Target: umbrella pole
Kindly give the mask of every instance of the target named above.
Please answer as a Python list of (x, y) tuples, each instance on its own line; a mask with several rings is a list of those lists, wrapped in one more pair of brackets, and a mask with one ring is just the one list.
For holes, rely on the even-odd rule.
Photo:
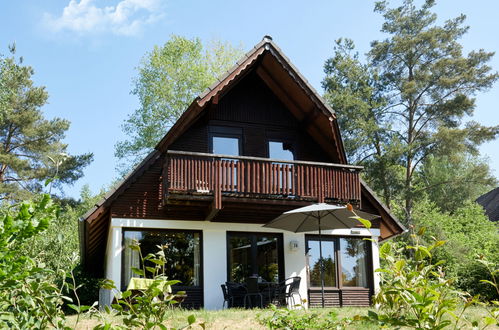
[(326, 307), (325, 306), (324, 293), (324, 266), (322, 254), (322, 242), (321, 233), (320, 216), (318, 217), (319, 231), (319, 246), (320, 262), (320, 266), (321, 286), (321, 292), (322, 304), (322, 308)]

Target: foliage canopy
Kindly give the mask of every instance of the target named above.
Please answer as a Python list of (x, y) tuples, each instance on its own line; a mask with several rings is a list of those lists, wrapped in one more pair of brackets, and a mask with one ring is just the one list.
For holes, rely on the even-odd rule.
[(372, 42), (366, 63), (362, 63), (351, 40), (338, 40), (334, 55), (325, 64), (326, 76), (323, 83), (326, 93), (326, 98), (337, 112), (351, 160), (366, 165), (368, 182), (380, 193), (387, 204), (396, 197), (403, 199), (406, 222), (411, 223), (414, 203), (417, 194), (416, 187), (417, 173), (422, 164), (432, 155), (450, 155), (457, 152), (477, 155), (479, 144), (494, 139), (499, 133), (499, 127), (489, 127), (465, 119), (471, 116), (475, 107), (475, 95), (490, 88), (499, 76), (488, 64), (494, 53), (482, 50), (474, 51), (464, 54), (458, 41), (467, 31), (464, 15), (445, 21), (442, 26), (437, 24), (437, 16), (431, 10), (435, 3), (431, 0), (426, 0), (420, 8), (416, 7), (413, 0), (405, 0), (400, 7), (389, 8), (386, 1), (377, 2), (374, 9), (384, 17), (381, 31), (387, 35), (386, 39)]
[(138, 74), (134, 81), (134, 86), (131, 93), (139, 98), (140, 106), (122, 125), (122, 129), (127, 136), (126, 140), (118, 142), (115, 147), (115, 155), (120, 161), (119, 168), (122, 174), (125, 174), (147, 154), (159, 141), (185, 110), (194, 99), (198, 95), (215, 81), (222, 74), (230, 68), (242, 54), (241, 49), (220, 41), (214, 41), (204, 46), (199, 38), (188, 39), (177, 35), (173, 35), (163, 46), (157, 46), (143, 57), (137, 70)]
[(91, 162), (93, 157), (92, 153), (72, 156), (67, 153), (67, 145), (62, 142), (65, 133), (70, 125), (69, 121), (59, 118), (45, 119), (41, 109), (47, 102), (48, 94), (44, 87), (35, 86), (32, 80), (33, 68), (23, 65), (23, 59), (15, 60), (15, 46), (10, 46), (11, 57), (0, 56), (0, 195), (1, 199), (18, 200), (25, 199), (42, 190), (45, 179), (56, 178), (53, 185), (71, 184), (83, 175), (83, 168)]

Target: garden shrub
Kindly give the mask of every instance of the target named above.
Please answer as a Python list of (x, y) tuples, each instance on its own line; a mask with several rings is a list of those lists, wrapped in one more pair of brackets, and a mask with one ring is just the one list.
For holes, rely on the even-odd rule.
[[(454, 289), (453, 279), (447, 277), (442, 268), (443, 263), (433, 261), (433, 254), (444, 245), (445, 241), (435, 241), (430, 245), (424, 245), (420, 243), (421, 236), (425, 234), (425, 229), (421, 228), (417, 235), (411, 235), (412, 245), (404, 243), (398, 244), (391, 242), (384, 243), (380, 249), (380, 256), (384, 261), (384, 267), (375, 271), (380, 272), (381, 280), (381, 287), (378, 293), (373, 297), (373, 303), (380, 308), (376, 311), (369, 311), (368, 316), (363, 318), (376, 322), (381, 326), (398, 328), (405, 327), (420, 329), (442, 329), (452, 324), (456, 325), (463, 320), (462, 316), (465, 310), (476, 302), (475, 298)], [(477, 321), (470, 321), (470, 325), (476, 325)]]
[(490, 280), (490, 274), (484, 265), (476, 261), (476, 255), (481, 255), (495, 263), (499, 263), (499, 225), (489, 220), (484, 214), (483, 208), (475, 203), (467, 203), (457, 210), (453, 214), (442, 212), (435, 205), (428, 202), (423, 202), (415, 206), (414, 218), (416, 225), (416, 230), (423, 227), (427, 228), (421, 238), (423, 244), (432, 244), (434, 239), (445, 240), (446, 244), (434, 251), (432, 261), (444, 261), (442, 268), (447, 277), (456, 279), (453, 284), (455, 288), (475, 295), (479, 294), (481, 299), (488, 300), (499, 300), (499, 296), (492, 287), (477, 284), (483, 279)]
[(54, 328), (65, 328), (65, 316), (62, 310), (63, 299), (70, 299), (63, 296), (64, 284), (60, 286), (55, 285), (53, 279), (66, 277), (64, 272), (55, 272), (49, 269), (45, 269), (45, 265), (37, 262), (13, 248), (17, 243), (26, 241), (44, 232), (49, 226), (51, 221), (57, 218), (59, 209), (51, 200), (48, 195), (42, 195), (37, 202), (29, 201), (23, 202), (19, 205), (4, 208), (0, 217), (0, 327), (16, 329), (46, 328), (50, 326)]
[[(143, 256), (138, 241), (133, 241), (129, 248), (138, 252), (141, 266), (141, 268), (132, 268), (132, 272), (143, 279), (152, 278), (152, 281), (146, 289), (135, 292), (128, 290), (120, 293), (117, 297), (116, 303), (112, 304), (113, 311), (106, 307), (106, 314), (113, 314), (115, 310), (122, 318), (123, 326), (114, 326), (114, 328), (125, 329), (133, 328), (148, 329), (168, 329), (165, 324), (170, 318), (172, 307), (178, 304), (177, 298), (186, 292), (182, 292), (172, 293), (171, 286), (178, 283), (178, 280), (169, 280), (165, 275), (165, 263), (166, 265), (165, 251), (168, 245), (157, 246), (159, 250), (154, 254), (150, 254)], [(104, 289), (116, 291), (116, 287), (112, 281), (106, 279), (103, 286)], [(107, 317), (100, 317), (104, 322), (100, 325), (95, 329), (109, 329), (112, 325), (106, 321)], [(188, 327), (192, 326), (196, 321), (194, 314), (187, 317)], [(203, 328), (205, 324), (200, 324)]]

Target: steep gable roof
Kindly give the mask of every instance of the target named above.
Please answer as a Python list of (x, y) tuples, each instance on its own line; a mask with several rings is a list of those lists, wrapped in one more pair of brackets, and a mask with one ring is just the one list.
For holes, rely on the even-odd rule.
[(491, 221), (499, 221), (499, 187), (498, 187), (479, 197), (476, 201), (478, 203), (484, 208), (487, 215)]
[[(82, 248), (82, 259), (86, 258), (84, 245), (89, 235), (96, 238), (90, 234), (93, 226), (103, 229), (111, 204), (167, 150), (170, 145), (196, 121), (209, 104), (216, 103), (241, 79), (252, 70), (256, 70), (257, 74), (302, 124), (313, 138), (340, 164), (348, 163), (335, 113), (283, 53), (270, 37), (265, 36), (262, 41), (246, 54), (227, 73), (208, 88), (195, 99), (148, 156), (128, 175), (98, 203), (82, 217), (80, 225), (80, 236), (83, 241)], [(403, 232), (405, 228), (374, 195), (374, 193), (362, 182), (363, 194), (369, 197), (370, 202), (380, 213), (391, 228), (382, 239), (390, 238)], [(93, 223), (97, 220), (98, 224)]]

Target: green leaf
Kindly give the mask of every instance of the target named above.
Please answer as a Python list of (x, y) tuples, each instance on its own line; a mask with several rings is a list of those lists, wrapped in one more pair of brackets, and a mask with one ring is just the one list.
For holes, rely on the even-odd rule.
[(125, 299), (131, 296), (132, 294), (132, 292), (128, 290), (121, 293), (121, 298), (124, 299)]
[(131, 267), (132, 272), (137, 275), (142, 276), (144, 275), (144, 271), (140, 269), (135, 267)]
[(480, 280), (480, 282), (488, 284), (493, 286), (496, 287), (496, 284), (488, 280)]
[(77, 306), (73, 304), (67, 304), (67, 306), (74, 310), (78, 313), (80, 313), (80, 308)]
[(189, 315), (187, 319), (189, 324), (190, 325), (194, 324), (196, 322), (196, 318), (195, 316), (191, 314), (192, 315)]
[(382, 258), (386, 258), (386, 256), (390, 254), (391, 250), (391, 246), (389, 242), (382, 244), (379, 251)]
[(370, 229), (372, 225), (371, 221), (370, 221), (366, 219), (364, 219), (358, 216), (354, 216), (350, 218), (352, 218), (357, 219), (365, 228)]

